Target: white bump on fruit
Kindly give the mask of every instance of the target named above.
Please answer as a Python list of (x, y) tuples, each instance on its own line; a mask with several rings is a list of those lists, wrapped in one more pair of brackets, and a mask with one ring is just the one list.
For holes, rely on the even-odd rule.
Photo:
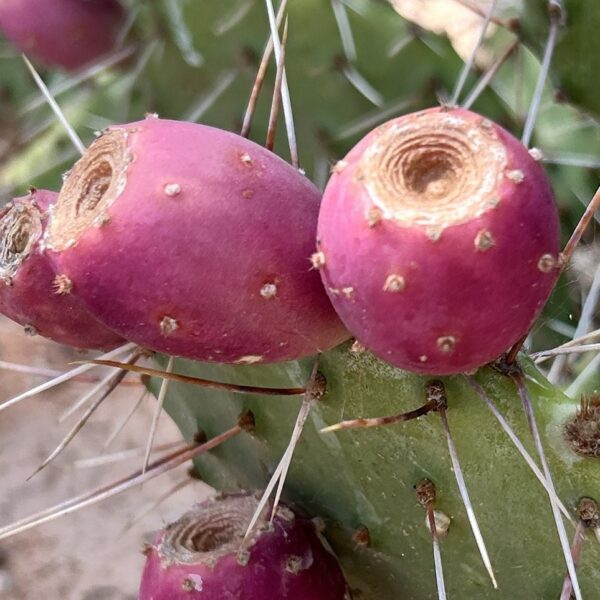
[(73, 284), (71, 279), (67, 275), (63, 274), (59, 274), (54, 278), (53, 285), (53, 289), (55, 294), (60, 295), (66, 295), (70, 294), (73, 288)]
[(164, 192), (167, 196), (172, 197), (179, 195), (181, 192), (181, 188), (180, 184), (176, 183), (169, 183), (164, 186)]
[(419, 361), (423, 363), (427, 362), (428, 358), (429, 357), (425, 355), (421, 355), (419, 358)]
[(111, 220), (110, 216), (106, 213), (101, 213), (96, 217), (92, 223), (92, 226), (96, 228), (100, 228), (108, 224)]
[(348, 165), (348, 161), (344, 160), (338, 160), (333, 166), (331, 170), (332, 173), (340, 174)]
[(365, 215), (366, 220), (369, 227), (373, 227), (381, 221), (382, 217), (382, 211), (377, 207), (373, 206), (366, 210)]
[(499, 205), (501, 201), (499, 196), (492, 196), (487, 202), (485, 208), (488, 209), (495, 208)]
[(321, 251), (313, 253), (310, 259), (312, 264), (313, 268), (318, 270), (324, 267), (326, 263), (325, 254)]
[(436, 242), (441, 238), (442, 233), (442, 229), (439, 227), (428, 227), (425, 231), (427, 236), (431, 241)]
[(169, 316), (164, 316), (160, 322), (160, 331), (163, 336), (168, 336), (179, 328), (179, 324), (176, 319)]
[(507, 178), (511, 181), (517, 184), (519, 184), (523, 182), (525, 178), (523, 171), (519, 169), (514, 169), (516, 170), (511, 170), (506, 173)]
[(274, 283), (266, 283), (261, 287), (260, 291), (260, 295), (264, 298), (272, 298), (276, 296), (277, 292), (277, 285)]
[(550, 254), (545, 254), (540, 257), (537, 266), (540, 271), (544, 273), (548, 273), (552, 271), (556, 267), (557, 263), (556, 259)]
[(250, 155), (246, 152), (244, 152), (240, 157), (241, 162), (245, 165), (248, 166), (252, 165), (252, 159)]
[(237, 563), (241, 566), (246, 566), (248, 563), (250, 559), (250, 553), (249, 551), (244, 549), (240, 549), (237, 554), (236, 559), (237, 557)]
[(366, 347), (357, 340), (355, 340), (352, 345), (349, 351), (355, 354), (359, 354), (362, 353), (366, 351)]
[(543, 155), (542, 151), (538, 148), (532, 148), (528, 150), (529, 154), (533, 159), (537, 161), (541, 161), (543, 159)]
[(395, 274), (390, 274), (387, 278), (383, 287), (384, 292), (390, 292), (395, 293), (403, 291), (405, 288), (405, 279), (401, 275)]
[(479, 251), (483, 252), (489, 249), (495, 245), (495, 241), (490, 231), (486, 230), (480, 230), (477, 234), (474, 241), (475, 248)]
[(354, 288), (350, 286), (348, 287), (341, 288), (341, 291), (347, 299), (351, 299), (354, 293)]
[(448, 336), (442, 336), (438, 338), (436, 342), (438, 347), (441, 352), (448, 354), (452, 353), (454, 351), (456, 344), (456, 337), (450, 335)]
[(182, 588), (186, 591), (190, 592), (197, 591), (199, 592), (203, 590), (203, 581), (201, 576), (196, 574), (190, 574), (183, 580)]
[[(303, 562), (302, 557), (295, 555), (290, 555), (285, 562), (285, 570), (291, 574), (296, 575), (302, 570), (307, 567), (303, 566)], [(312, 564), (312, 561), (309, 562)]]

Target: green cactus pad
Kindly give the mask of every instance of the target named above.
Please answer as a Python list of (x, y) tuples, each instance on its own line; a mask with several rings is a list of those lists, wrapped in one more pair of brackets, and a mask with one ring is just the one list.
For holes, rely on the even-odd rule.
[[(438, 496), (436, 506), (453, 520), (441, 547), (449, 598), (481, 599), (554, 598), (560, 593), (565, 567), (547, 495), (490, 412), (461, 375), (446, 379), (449, 423), (455, 439), (471, 498), (497, 575), (500, 591), (493, 589), (478, 554), (452, 472), (446, 440), (438, 414), (434, 413), (410, 422), (387, 427), (322, 434), (318, 430), (345, 418), (386, 415), (413, 409), (423, 403), (426, 379), (392, 368), (365, 352), (356, 354), (346, 345), (321, 356), (320, 369), (328, 381), (327, 393), (313, 410), (296, 451), (285, 488), (285, 498), (326, 520), (326, 534), (343, 563), (357, 599), (374, 600), (436, 598), (431, 539), (413, 487), (426, 477), (435, 483)], [(196, 463), (197, 471), (206, 482), (222, 490), (264, 488), (287, 445), (300, 403), (298, 398), (236, 395), (171, 383), (166, 408), (189, 440), (200, 426), (210, 437), (230, 427), (244, 407), (252, 410), (256, 418), (255, 434), (239, 436)], [(578, 458), (563, 442), (561, 432), (564, 421), (576, 412), (577, 404), (550, 386), (531, 365), (527, 370), (528, 385), (559, 495), (574, 516), (579, 497), (600, 495), (600, 462)], [(217, 380), (265, 386), (298, 386), (307, 382), (312, 361), (274, 366), (225, 367), (177, 360), (175, 371)], [(516, 388), (510, 379), (486, 367), (476, 377), (498, 405), (532, 455), (536, 456)], [(584, 596), (592, 598), (600, 583), (599, 561), (600, 547), (591, 534), (587, 534), (579, 570)], [(371, 547), (361, 547), (352, 538), (358, 527), (368, 527)], [(569, 537), (575, 529), (567, 524)]]

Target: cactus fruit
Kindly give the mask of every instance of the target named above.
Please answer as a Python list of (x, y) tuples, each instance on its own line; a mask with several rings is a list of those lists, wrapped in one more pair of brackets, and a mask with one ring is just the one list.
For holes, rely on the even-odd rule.
[(124, 19), (124, 10), (118, 0), (15, 0), (3, 0), (0, 4), (0, 32), (23, 52), (34, 57), (49, 66), (58, 67), (70, 70), (79, 68), (97, 59), (111, 50)]
[(59, 195), (46, 242), (59, 271), (73, 282), (73, 291), (100, 320), (129, 340), (151, 349), (201, 360), (234, 363), (274, 362), (295, 359), (332, 347), (348, 337), (308, 260), (314, 243), (320, 195), (308, 179), (272, 153), (240, 136), (211, 127), (150, 117), (143, 121), (111, 128), (95, 141), (69, 174)]
[(348, 600), (349, 596), (344, 576), (330, 549), (325, 546), (315, 523), (282, 506), (278, 508), (272, 522), (264, 518), (251, 538), (244, 541), (246, 527), (259, 501), (253, 496), (244, 494), (217, 497), (204, 502), (189, 511), (159, 534), (154, 545), (147, 548), (147, 560), (140, 587), (139, 600), (185, 600), (189, 599), (220, 600), (227, 598), (242, 600), (284, 599), (289, 600)]
[(57, 193), (45, 190), (31, 190), (29, 196), (15, 199), (0, 211), (0, 309), (1, 313), (25, 327), (29, 334), (39, 334), (60, 343), (83, 349), (110, 349), (123, 343), (123, 339), (96, 320), (71, 293), (71, 282), (66, 278), (56, 277), (48, 259), (41, 250), (42, 240), (47, 223), (50, 208), (58, 197)]
[(465, 110), (440, 108), (406, 115), (382, 125), (362, 139), (336, 167), (324, 194), (319, 220), (316, 258), (328, 293), (339, 315), (358, 340), (382, 359), (404, 369), (427, 374), (450, 374), (473, 370), (498, 357), (526, 333), (546, 301), (558, 277), (559, 247), (558, 217), (550, 185), (541, 167), (518, 140), (486, 118)]

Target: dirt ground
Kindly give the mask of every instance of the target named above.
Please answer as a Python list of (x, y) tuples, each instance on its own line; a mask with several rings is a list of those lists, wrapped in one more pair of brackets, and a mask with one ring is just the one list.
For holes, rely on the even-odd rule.
[[(164, 523), (175, 518), (194, 502), (203, 499), (212, 490), (200, 482), (193, 481), (172, 495), (167, 492), (188, 479), (185, 466), (159, 477), (143, 486), (0, 542), (0, 600), (135, 600), (143, 562), (141, 548)], [(155, 402), (153, 397), (147, 397), (126, 428), (106, 451), (101, 448), (117, 421), (125, 415), (142, 393), (141, 386), (124, 386), (106, 401), (64, 453), (51, 465), (27, 482), (28, 477), (75, 423), (76, 415), (59, 425), (58, 418), (74, 401), (89, 389), (90, 383), (68, 383), (0, 412), (0, 527), (134, 471), (140, 467)], [(74, 352), (37, 337), (25, 337), (20, 327), (0, 319), (0, 361), (65, 370), (69, 361), (82, 357)], [(0, 402), (44, 381), (44, 377), (24, 375), (0, 369)], [(159, 445), (180, 440), (180, 434), (168, 416), (163, 414), (155, 443)], [(117, 462), (96, 466), (85, 465), (82, 460), (133, 449)], [(152, 506), (163, 496), (169, 496), (158, 506)]]

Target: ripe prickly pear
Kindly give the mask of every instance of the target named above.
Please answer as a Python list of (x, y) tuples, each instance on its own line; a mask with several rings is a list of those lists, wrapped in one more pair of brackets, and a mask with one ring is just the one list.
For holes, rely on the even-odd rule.
[(3, 0), (0, 3), (0, 32), (23, 52), (50, 66), (61, 67), (69, 70), (81, 67), (105, 54), (113, 47), (119, 28), (123, 22), (124, 11), (119, 0)]
[(321, 194), (304, 176), (271, 152), (230, 132), (191, 123), (149, 118), (143, 121), (110, 128), (92, 144), (84, 157), (75, 165), (61, 189), (46, 241), (58, 270), (73, 282), (73, 291), (101, 321), (127, 339), (154, 350), (195, 359), (229, 363), (278, 362), (297, 358), (330, 348), (348, 337), (308, 260), (313, 246)]
[(28, 197), (16, 198), (0, 212), (0, 294), (0, 312), (25, 327), (27, 332), (40, 334), (57, 342), (80, 348), (108, 349), (123, 343), (122, 339), (96, 320), (70, 292), (71, 283), (65, 278), (57, 278), (47, 258), (40, 249), (50, 207), (58, 196), (55, 192), (33, 189)]
[(498, 357), (526, 333), (550, 294), (558, 275), (559, 249), (558, 218), (551, 188), (542, 168), (517, 139), (489, 120), (466, 110), (441, 108), (411, 114), (386, 123), (364, 137), (336, 167), (324, 195), (318, 225), (318, 252), (314, 257), (330, 297), (340, 317), (360, 342), (389, 363), (420, 373), (448, 374), (472, 370)]
[(159, 534), (155, 545), (149, 548), (138, 600), (186, 600), (190, 599), (217, 600), (232, 598), (239, 600), (342, 600), (350, 598), (344, 576), (332, 552), (325, 547), (314, 522), (298, 515), (286, 507), (279, 507), (271, 525), (264, 518), (252, 538), (241, 548), (246, 528), (258, 503), (255, 497), (248, 495), (234, 495), (208, 500), (189, 511)]

